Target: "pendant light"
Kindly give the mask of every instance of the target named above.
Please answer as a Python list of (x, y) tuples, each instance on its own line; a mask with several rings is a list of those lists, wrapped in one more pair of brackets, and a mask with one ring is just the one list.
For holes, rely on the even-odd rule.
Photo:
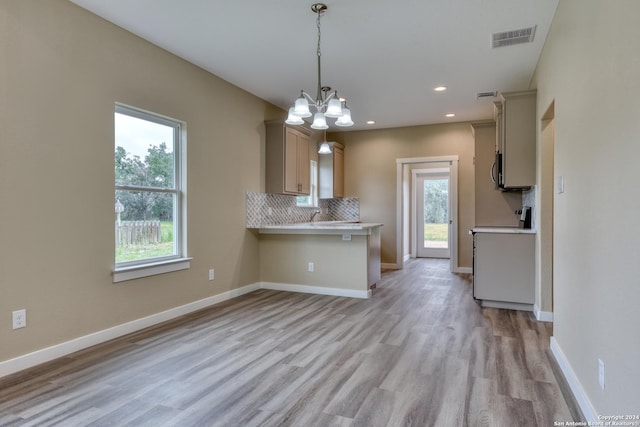
[[(301, 91), (300, 95), (296, 100), (293, 106), (289, 109), (289, 113), (285, 122), (290, 125), (299, 125), (304, 123), (303, 118), (313, 117), (311, 128), (319, 130), (325, 130), (329, 127), (327, 122), (327, 118), (333, 118), (337, 119), (335, 123), (338, 126), (345, 127), (352, 126), (354, 123), (351, 118), (351, 112), (346, 106), (346, 102), (338, 97), (337, 91), (332, 91), (330, 87), (321, 85), (321, 31), (320, 20), (323, 13), (327, 11), (327, 6), (322, 3), (316, 3), (311, 6), (311, 10), (316, 13), (317, 39), (317, 93), (315, 101), (306, 91)], [(315, 114), (312, 113), (310, 107), (315, 109)]]
[(326, 135), (326, 131), (324, 131), (324, 136), (323, 141), (320, 145), (318, 152), (320, 154), (331, 154), (331, 147), (329, 143), (327, 141)]

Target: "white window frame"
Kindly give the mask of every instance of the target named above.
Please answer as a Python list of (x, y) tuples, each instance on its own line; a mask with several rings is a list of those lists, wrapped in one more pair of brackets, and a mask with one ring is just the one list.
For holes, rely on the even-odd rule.
[[(300, 207), (318, 207), (318, 162), (315, 160), (310, 160), (310, 196), (297, 196), (296, 201), (296, 205)], [(299, 200), (302, 198), (308, 198), (308, 203), (302, 202)]]
[(170, 127), (174, 129), (173, 151), (174, 155), (174, 188), (163, 188), (129, 185), (121, 185), (115, 184), (115, 190), (123, 190), (153, 192), (157, 192), (173, 194), (175, 202), (173, 215), (174, 227), (174, 254), (169, 256), (149, 258), (118, 263), (114, 263), (113, 279), (114, 283), (191, 268), (190, 263), (191, 258), (187, 257), (186, 194), (186, 123), (172, 118), (129, 106), (124, 104), (116, 103), (114, 112)]

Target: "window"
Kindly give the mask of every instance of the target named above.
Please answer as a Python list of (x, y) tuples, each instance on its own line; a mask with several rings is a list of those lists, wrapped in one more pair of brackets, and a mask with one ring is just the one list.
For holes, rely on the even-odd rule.
[(318, 173), (317, 162), (314, 160), (310, 160), (310, 196), (297, 196), (296, 201), (297, 206), (306, 207), (318, 207)]
[(162, 116), (118, 104), (115, 108), (115, 252), (116, 270), (114, 274), (114, 282), (181, 269), (189, 267), (185, 249), (184, 216), (182, 203), (185, 191), (184, 172), (184, 123)]

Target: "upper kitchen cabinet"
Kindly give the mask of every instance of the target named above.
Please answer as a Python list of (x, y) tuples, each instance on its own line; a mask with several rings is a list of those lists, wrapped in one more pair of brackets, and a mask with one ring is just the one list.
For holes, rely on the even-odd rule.
[(267, 193), (295, 195), (310, 195), (310, 130), (303, 126), (289, 127), (281, 121), (270, 121), (265, 123), (266, 127), (266, 181), (265, 185)]
[(503, 190), (518, 190), (527, 189), (535, 184), (536, 174), (535, 162), (536, 156), (536, 91), (530, 91), (501, 93), (500, 101), (495, 103), (496, 139), (496, 163), (494, 172), (497, 187)]
[(471, 126), (474, 137), (475, 156), (474, 160), (475, 168), (474, 190), (475, 196), (475, 226), (502, 226), (519, 227), (519, 216), (513, 213), (517, 210), (522, 209), (522, 193), (513, 191), (497, 191), (495, 184), (490, 181), (489, 172), (494, 165), (493, 171), (495, 175), (495, 167), (496, 151), (495, 147), (496, 139), (496, 126), (494, 121), (484, 121), (480, 122), (473, 122)]
[(331, 148), (331, 153), (327, 154), (319, 154), (319, 198), (325, 199), (332, 198), (340, 198), (344, 197), (344, 146), (337, 142), (330, 142)]

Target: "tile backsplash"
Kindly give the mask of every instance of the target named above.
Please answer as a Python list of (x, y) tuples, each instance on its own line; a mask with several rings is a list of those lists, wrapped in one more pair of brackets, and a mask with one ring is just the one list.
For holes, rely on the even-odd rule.
[(308, 222), (313, 212), (320, 208), (321, 213), (315, 216), (315, 221), (359, 221), (359, 198), (324, 199), (320, 199), (318, 207), (302, 207), (297, 205), (295, 196), (250, 192), (246, 192), (246, 228), (258, 228), (264, 225), (273, 225)]

